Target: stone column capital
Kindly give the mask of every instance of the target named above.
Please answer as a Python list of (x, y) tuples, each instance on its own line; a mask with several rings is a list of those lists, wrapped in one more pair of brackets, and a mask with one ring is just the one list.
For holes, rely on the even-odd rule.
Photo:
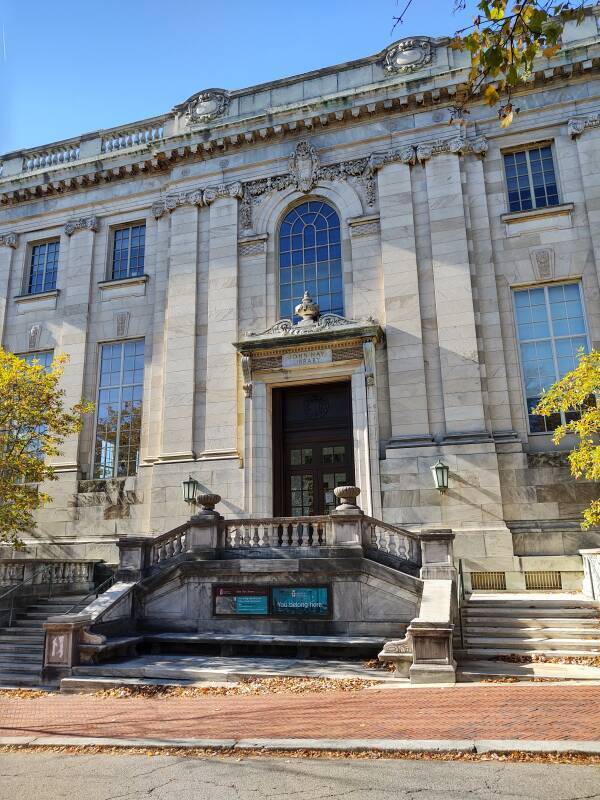
[(596, 127), (600, 127), (600, 114), (595, 114), (584, 118), (574, 118), (568, 120), (568, 133), (571, 138), (575, 138), (579, 136), (589, 129)]
[(0, 235), (0, 246), (8, 247), (14, 249), (17, 247), (18, 241), (18, 234), (15, 232), (8, 232)]
[(230, 184), (222, 184), (213, 187), (209, 187), (204, 190), (204, 202), (208, 205), (220, 198), (242, 199), (243, 193), (243, 186), (241, 182), (238, 181)]
[(462, 136), (456, 136), (446, 140), (439, 140), (418, 144), (416, 150), (416, 159), (422, 164), (434, 156), (447, 154), (462, 155), (471, 154), (483, 157), (487, 153), (488, 147), (488, 143), (486, 137), (482, 136), (469, 140)]
[(76, 232), (82, 230), (89, 230), (94, 232), (98, 230), (98, 218), (95, 216), (77, 218), (69, 220), (65, 223), (65, 234), (70, 237)]

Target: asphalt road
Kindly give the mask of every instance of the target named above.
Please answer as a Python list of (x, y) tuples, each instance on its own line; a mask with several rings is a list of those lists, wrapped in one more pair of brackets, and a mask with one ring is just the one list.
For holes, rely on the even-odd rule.
[(199, 759), (187, 757), (124, 755), (67, 755), (52, 753), (6, 753), (0, 753), (0, 800), (119, 800), (150, 797), (154, 800), (276, 800), (283, 797), (298, 800), (355, 800), (451, 799), (488, 800), (492, 798), (514, 799), (589, 800), (600, 799), (600, 766), (420, 761), (380, 760), (326, 760), (226, 758)]

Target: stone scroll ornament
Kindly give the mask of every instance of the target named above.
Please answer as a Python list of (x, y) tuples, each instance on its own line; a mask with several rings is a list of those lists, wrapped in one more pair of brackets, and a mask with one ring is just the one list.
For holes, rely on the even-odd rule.
[(230, 97), (227, 91), (219, 89), (209, 89), (201, 92), (188, 104), (186, 112), (189, 124), (207, 123), (227, 113), (230, 103)]

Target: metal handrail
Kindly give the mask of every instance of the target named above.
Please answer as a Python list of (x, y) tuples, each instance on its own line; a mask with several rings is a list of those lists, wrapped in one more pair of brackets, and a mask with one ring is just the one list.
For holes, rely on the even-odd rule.
[(42, 573), (46, 572), (49, 574), (48, 589), (48, 599), (50, 599), (52, 595), (52, 581), (53, 571), (50, 565), (44, 565), (33, 573), (28, 579), (23, 581), (15, 586), (9, 589), (0, 596), (0, 601), (9, 596), (10, 596), (10, 603), (8, 623), (8, 628), (12, 627), (14, 612), (14, 601), (17, 593), (24, 585), (33, 584), (35, 578)]
[(68, 609), (64, 614), (69, 614), (76, 608), (87, 602), (88, 598), (94, 597), (96, 598), (106, 589), (110, 588), (116, 581), (116, 575), (114, 574), (104, 581), (91, 592)]

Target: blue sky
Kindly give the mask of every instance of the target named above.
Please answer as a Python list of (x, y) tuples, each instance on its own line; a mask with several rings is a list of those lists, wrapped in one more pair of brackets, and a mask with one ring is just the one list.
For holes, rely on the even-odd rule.
[(0, 0), (0, 22), (4, 30), (4, 44), (0, 37), (0, 153), (46, 143), (164, 113), (196, 91), (211, 87), (235, 89), (376, 53), (396, 39), (415, 34), (438, 36), (454, 33), (473, 13), (452, 14), (453, 0), (414, 0), (404, 23), (391, 33), (393, 17), (407, 0), (307, 0), (291, 2), (227, 0), (145, 0)]

